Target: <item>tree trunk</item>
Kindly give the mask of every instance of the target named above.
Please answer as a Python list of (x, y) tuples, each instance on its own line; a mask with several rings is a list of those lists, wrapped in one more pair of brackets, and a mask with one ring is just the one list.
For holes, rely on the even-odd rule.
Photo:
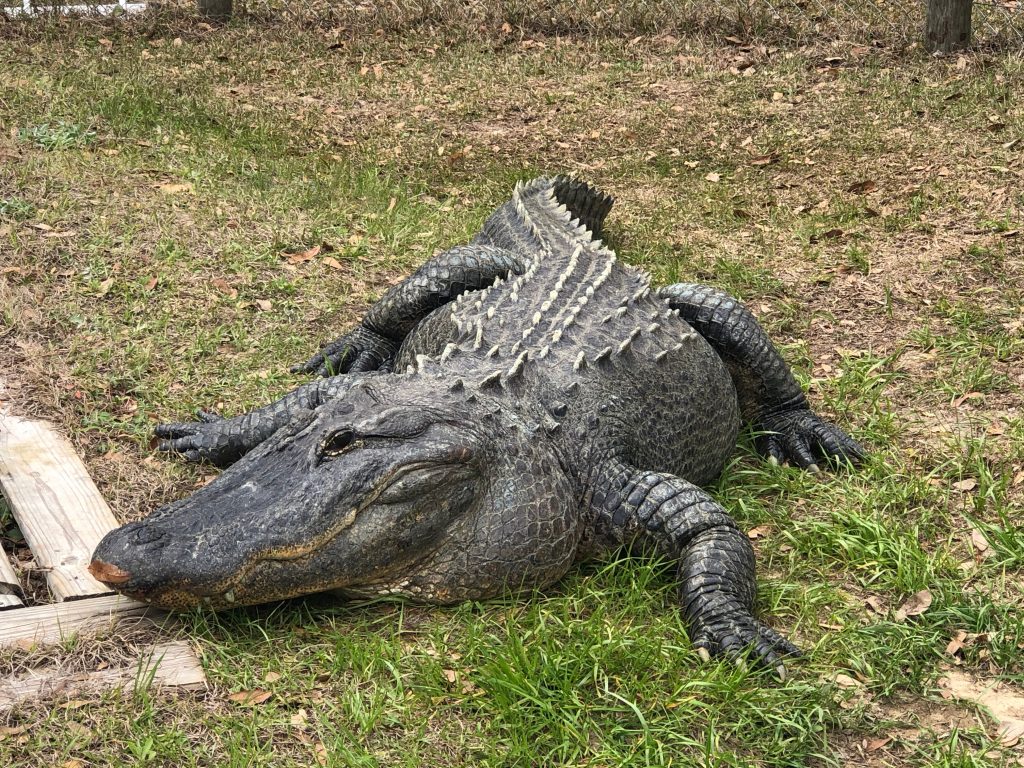
[(204, 16), (211, 19), (223, 21), (230, 19), (232, 12), (232, 0), (197, 0), (198, 10)]
[(925, 42), (926, 50), (948, 52), (969, 48), (971, 41), (971, 20), (973, 0), (928, 0)]

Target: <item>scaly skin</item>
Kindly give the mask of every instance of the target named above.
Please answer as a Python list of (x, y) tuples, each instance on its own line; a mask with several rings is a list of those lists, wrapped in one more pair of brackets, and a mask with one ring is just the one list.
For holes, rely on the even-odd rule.
[(797, 653), (795, 646), (754, 617), (754, 550), (728, 514), (698, 486), (717, 476), (733, 450), (742, 412), (764, 434), (757, 444), (768, 457), (816, 470), (818, 457), (858, 461), (864, 452), (848, 435), (814, 415), (792, 374), (748, 310), (727, 295), (706, 286), (676, 285), (652, 293), (647, 275), (622, 263), (596, 239), (612, 199), (577, 180), (542, 178), (518, 187), (469, 245), (451, 248), (387, 293), (359, 325), (304, 364), (302, 371), (336, 374), (303, 386), (272, 404), (230, 420), (203, 413), (198, 422), (160, 425), (161, 449), (229, 467), (218, 479), (186, 498), (107, 535), (94, 554), (93, 573), (119, 590), (170, 609), (200, 604), (215, 609), (331, 589), (352, 595), (398, 594), (434, 602), (487, 598), (516, 587), (545, 585), (557, 580), (574, 561), (625, 546), (656, 551), (678, 561), (682, 609), (700, 654), (747, 655), (783, 674), (782, 657)]

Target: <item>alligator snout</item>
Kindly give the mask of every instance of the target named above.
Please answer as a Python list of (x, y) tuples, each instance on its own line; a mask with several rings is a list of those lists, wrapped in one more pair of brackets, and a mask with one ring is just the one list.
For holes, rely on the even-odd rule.
[(131, 578), (130, 572), (123, 570), (115, 565), (103, 561), (95, 558), (88, 567), (89, 572), (99, 581), (109, 586), (116, 587), (125, 583)]

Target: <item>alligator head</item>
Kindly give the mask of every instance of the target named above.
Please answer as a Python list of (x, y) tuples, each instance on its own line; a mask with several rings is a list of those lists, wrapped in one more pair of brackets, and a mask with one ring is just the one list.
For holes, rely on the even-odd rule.
[(547, 488), (525, 479), (535, 472), (558, 473), (551, 447), (539, 443), (517, 416), (460, 393), (441, 395), (403, 377), (388, 376), (356, 386), (339, 399), (299, 417), (194, 494), (109, 533), (96, 548), (91, 569), (94, 575), (120, 592), (171, 610), (199, 605), (219, 609), (335, 589), (356, 593), (400, 592), (411, 576), (424, 582), (428, 599), (462, 599), (465, 595), (450, 591), (442, 562), (451, 567), (452, 555), (486, 547), (492, 557), (499, 535), (528, 548), (528, 530), (500, 531), (501, 525), (528, 526), (539, 508), (545, 518), (569, 521), (574, 517), (552, 500), (565, 497), (564, 477)]

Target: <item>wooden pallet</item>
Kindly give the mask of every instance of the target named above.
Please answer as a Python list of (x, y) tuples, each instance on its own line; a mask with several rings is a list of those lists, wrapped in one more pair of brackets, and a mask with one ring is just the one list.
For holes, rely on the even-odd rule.
[[(6, 556), (0, 557), (0, 647), (60, 643), (74, 636), (112, 631), (119, 620), (130, 617), (167, 629), (171, 621), (167, 614), (142, 603), (114, 594), (87, 572), (91, 554), (101, 538), (118, 524), (72, 446), (46, 423), (26, 420), (0, 412), (0, 489), (14, 515), (38, 566), (46, 571), (47, 584), (56, 603), (23, 608), (21, 587), (17, 575)], [(162, 643), (146, 650), (131, 666), (63, 676), (58, 669), (34, 671), (30, 676), (0, 682), (0, 709), (28, 699), (59, 693), (66, 694), (149, 679), (155, 685), (203, 687), (206, 681), (201, 665), (188, 644), (181, 640)]]

